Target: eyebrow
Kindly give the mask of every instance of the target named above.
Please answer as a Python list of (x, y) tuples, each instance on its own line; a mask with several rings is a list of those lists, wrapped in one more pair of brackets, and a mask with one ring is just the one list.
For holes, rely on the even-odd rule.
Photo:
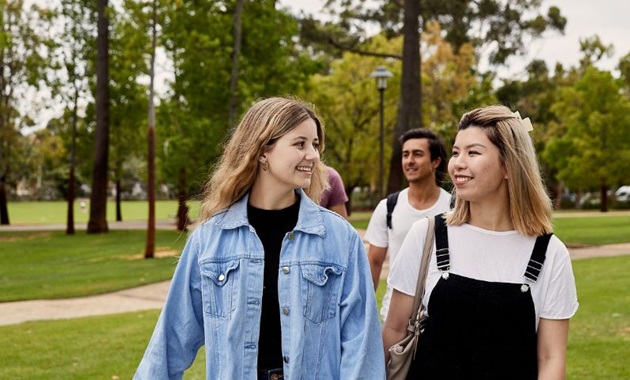
[[(477, 147), (486, 148), (486, 146), (480, 143), (474, 143), (472, 144), (467, 145), (463, 148), (468, 149)], [(460, 148), (455, 144), (454, 143), (453, 148)]]
[[(297, 136), (292, 139), (294, 141), (308, 141), (309, 139), (308, 137), (304, 136)], [(312, 140), (317, 142), (320, 140), (318, 139), (320, 138), (316, 137)]]

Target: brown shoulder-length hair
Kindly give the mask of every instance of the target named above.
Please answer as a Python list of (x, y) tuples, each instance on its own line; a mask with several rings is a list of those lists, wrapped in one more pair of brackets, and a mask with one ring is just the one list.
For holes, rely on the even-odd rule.
[[(272, 148), (277, 140), (303, 122), (309, 119), (313, 119), (317, 127), (317, 135), (320, 143), (318, 149), (321, 155), (324, 149), (324, 126), (310, 105), (297, 99), (278, 97), (274, 97), (258, 101), (245, 113), (224, 148), (224, 152), (209, 179), (205, 184), (198, 223), (202, 223), (210, 218), (213, 214), (230, 206), (243, 197), (252, 187), (259, 170), (259, 158), (262, 153)], [(310, 186), (305, 191), (307, 195), (317, 203), (321, 197), (321, 193), (327, 188), (327, 171), (323, 163), (319, 160), (314, 167)]]
[[(519, 233), (529, 236), (535, 236), (545, 233), (550, 233), (554, 230), (551, 223), (552, 205), (541, 176), (540, 171), (533, 144), (520, 118), (508, 108), (504, 106), (495, 105), (473, 110), (463, 115), (458, 126), (459, 131), (472, 127), (477, 127), (483, 130), (494, 145), (498, 148), (500, 163), (506, 170), (508, 177), (508, 190), (510, 213), (513, 225)], [(468, 201), (456, 198), (454, 209), (447, 218), (447, 222), (452, 225), (460, 225), (468, 221), (470, 217), (470, 206)]]

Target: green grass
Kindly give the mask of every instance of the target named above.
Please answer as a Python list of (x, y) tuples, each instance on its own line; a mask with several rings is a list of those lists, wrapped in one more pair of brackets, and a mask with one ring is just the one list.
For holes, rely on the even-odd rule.
[(103, 293), (169, 279), (172, 275), (176, 262), (176, 255), (180, 254), (187, 236), (175, 231), (156, 231), (156, 257), (166, 252), (171, 254), (167, 257), (148, 260), (143, 258), (146, 235), (146, 231), (111, 231), (107, 234), (89, 235), (81, 232), (69, 237), (60, 231), (50, 232), (0, 232), (0, 302), (30, 299), (45, 299), (73, 297)]
[[(65, 320), (27, 323), (15, 326), (0, 327), (0, 342), (2, 346), (2, 355), (0, 355), (0, 378), (16, 380), (46, 379), (51, 380), (86, 379), (131, 379), (147, 345), (159, 313), (158, 311), (140, 312)], [(198, 356), (203, 360), (197, 360), (193, 367), (187, 371), (186, 379), (205, 380), (204, 354), (202, 349)]]
[(570, 246), (583, 245), (599, 245), (620, 243), (624, 243), (630, 241), (630, 215), (618, 215), (614, 216), (572, 217), (562, 217), (554, 218), (553, 222), (557, 236), (566, 244)]
[(630, 357), (630, 290), (630, 256), (620, 256), (618, 257), (580, 260), (573, 263), (577, 286), (580, 308), (571, 322), (567, 358), (567, 373), (569, 379), (630, 379), (630, 367), (627, 362)]
[[(0, 343), (4, 351), (0, 358), (0, 379), (113, 379), (115, 375), (120, 379), (130, 379), (143, 354), (158, 317), (157, 310), (131, 313), (57, 321), (31, 322), (18, 325), (0, 327)], [(571, 322), (567, 358), (567, 378), (577, 380), (630, 379), (630, 367), (626, 364), (630, 353), (630, 278), (630, 256), (615, 257), (574, 261), (574, 270), (577, 282), (580, 305), (578, 312)], [(186, 379), (204, 379), (204, 353), (202, 349), (192, 368), (186, 372)]]
[[(11, 225), (36, 224), (65, 224), (67, 220), (67, 203), (63, 202), (8, 202), (8, 208)], [(121, 204), (121, 212), (123, 221), (128, 221), (147, 220), (148, 216), (148, 202), (144, 201), (123, 201)], [(155, 208), (156, 220), (175, 220), (177, 212), (177, 201), (173, 200), (162, 200), (156, 202)], [(89, 219), (89, 201), (85, 201), (88, 205), (85, 210), (81, 210), (79, 200), (74, 202), (74, 215), (75, 223), (87, 223)], [(107, 205), (107, 221), (115, 221), (116, 215), (115, 201), (109, 201)], [(186, 204), (190, 207), (190, 217), (195, 217), (198, 213), (198, 202), (190, 201)]]

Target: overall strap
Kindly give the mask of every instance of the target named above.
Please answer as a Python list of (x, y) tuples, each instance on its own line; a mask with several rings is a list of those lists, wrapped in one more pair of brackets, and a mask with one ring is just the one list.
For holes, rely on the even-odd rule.
[(448, 241), (448, 235), (446, 223), (444, 216), (444, 214), (435, 215), (436, 254), (437, 266), (440, 271), (446, 271), (450, 270), (450, 259)]
[(538, 236), (535, 243), (532, 254), (528, 263), (526, 271), (524, 275), (525, 278), (533, 283), (535, 283), (537, 280), (544, 263), (546, 256), (547, 247), (552, 235), (551, 233)]

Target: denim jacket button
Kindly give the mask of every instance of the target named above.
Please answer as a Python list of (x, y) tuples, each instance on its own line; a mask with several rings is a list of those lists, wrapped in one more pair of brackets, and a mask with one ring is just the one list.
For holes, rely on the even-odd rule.
[(289, 240), (293, 240), (295, 238), (295, 234), (293, 232), (289, 232), (288, 236)]
[(289, 274), (290, 272), (290, 268), (287, 266), (286, 266), (282, 268), (283, 273), (285, 274)]
[(288, 315), (289, 313), (289, 309), (288, 307), (284, 307), (283, 309), (283, 313), (284, 315)]
[(289, 357), (287, 356), (283, 356), (283, 360), (285, 364), (286, 362), (288, 365), (289, 361)]
[(225, 276), (224, 274), (220, 274), (218, 277), (218, 281), (222, 282), (223, 281), (225, 280)]

